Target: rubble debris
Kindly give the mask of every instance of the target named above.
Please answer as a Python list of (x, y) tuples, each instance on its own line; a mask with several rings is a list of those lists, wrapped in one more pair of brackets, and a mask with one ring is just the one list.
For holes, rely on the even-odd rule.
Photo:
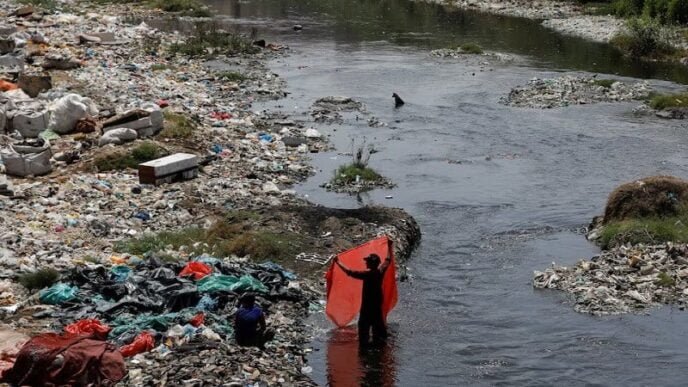
[(103, 130), (106, 135), (108, 131), (121, 128), (126, 128), (136, 130), (137, 134), (140, 138), (153, 136), (163, 129), (163, 116), (159, 106), (153, 103), (145, 103), (141, 108), (128, 111), (119, 115), (114, 116), (103, 122)]
[(52, 87), (52, 81), (50, 75), (35, 74), (29, 74), (23, 73), (19, 76), (17, 85), (21, 89), (30, 97), (35, 98), (41, 93), (51, 89)]
[(605, 251), (589, 260), (581, 260), (572, 267), (553, 266), (542, 272), (534, 271), (533, 286), (536, 288), (561, 290), (572, 295), (572, 302), (576, 311), (598, 315), (617, 314), (642, 311), (648, 308), (663, 304), (670, 305), (677, 305), (683, 310), (688, 302), (688, 244), (668, 244), (649, 246), (639, 245), (628, 247), (624, 246)]
[(165, 157), (140, 164), (138, 168), (139, 176), (139, 182), (142, 184), (151, 184), (156, 185), (175, 181), (192, 179), (198, 176), (198, 157), (191, 154), (181, 153), (177, 153)]
[(358, 112), (367, 113), (364, 104), (349, 97), (339, 96), (329, 96), (318, 99), (313, 103), (311, 110), (311, 115), (317, 123), (335, 124), (343, 122), (342, 112)]
[(559, 78), (549, 79), (543, 79), (535, 78), (529, 81), (526, 85), (513, 88), (508, 96), (502, 98), (500, 102), (510, 106), (544, 109), (602, 102), (616, 102), (629, 101), (647, 98), (651, 90), (647, 81), (637, 82), (629, 85), (623, 82), (615, 81), (607, 86), (606, 82), (601, 82), (594, 77), (565, 75)]
[(48, 70), (52, 69), (59, 70), (69, 70), (77, 68), (81, 66), (81, 62), (69, 56), (62, 54), (47, 54), (44, 59), (42, 65), (43, 69)]

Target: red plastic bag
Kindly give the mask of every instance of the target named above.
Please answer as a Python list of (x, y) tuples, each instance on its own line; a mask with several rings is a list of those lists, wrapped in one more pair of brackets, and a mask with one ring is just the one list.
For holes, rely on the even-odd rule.
[[(327, 297), (326, 314), (339, 328), (350, 324), (359, 312), (361, 304), (362, 281), (349, 277), (333, 262), (326, 274), (327, 288)], [(385, 320), (388, 314), (396, 305), (398, 296), (396, 282), (395, 260), (393, 251), (388, 252), (388, 238), (384, 236), (337, 255), (342, 264), (352, 270), (366, 270), (365, 262), (363, 258), (371, 254), (376, 254), (384, 260), (389, 254), (391, 261), (383, 279), (383, 316)]]
[(192, 318), (189, 322), (192, 326), (197, 328), (202, 325), (204, 324), (205, 317), (204, 313), (200, 312)]
[(14, 83), (3, 80), (0, 79), (0, 91), (4, 92), (18, 89), (18, 86), (15, 84)]
[(199, 280), (210, 274), (211, 274), (212, 270), (209, 266), (201, 262), (193, 261), (195, 262), (189, 262), (180, 273), (179, 276), (186, 276), (193, 275), (195, 280)]
[(120, 351), (123, 357), (131, 357), (136, 355), (140, 353), (147, 352), (153, 349), (155, 345), (155, 340), (151, 333), (144, 331), (135, 338), (132, 343), (121, 347)]
[(84, 334), (92, 334), (98, 338), (105, 340), (107, 336), (111, 329), (108, 325), (102, 323), (96, 319), (84, 319), (75, 322), (64, 327), (64, 331), (68, 333), (77, 335)]

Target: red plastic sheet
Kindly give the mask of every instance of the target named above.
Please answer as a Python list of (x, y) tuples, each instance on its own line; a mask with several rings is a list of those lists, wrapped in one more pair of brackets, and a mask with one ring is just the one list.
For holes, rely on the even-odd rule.
[(131, 357), (136, 355), (140, 353), (147, 352), (153, 349), (155, 345), (155, 341), (153, 336), (148, 332), (144, 331), (137, 336), (132, 343), (121, 347), (120, 351), (123, 357)]
[(201, 262), (194, 261), (187, 264), (180, 273), (179, 276), (188, 276), (192, 275), (195, 280), (199, 280), (212, 273), (212, 269), (207, 265)]
[[(351, 323), (359, 312), (361, 304), (362, 281), (349, 277), (333, 262), (326, 274), (327, 286), (327, 296), (326, 315), (339, 327), (343, 327)], [(379, 255), (382, 261), (388, 256), (388, 238), (384, 236), (337, 255), (342, 264), (352, 270), (366, 270), (364, 258), (373, 253)], [(396, 305), (398, 296), (396, 282), (396, 276), (394, 255), (392, 250), (389, 254), (392, 260), (383, 279), (383, 316), (386, 320), (387, 315)]]
[[(22, 348), (18, 355), (14, 366), (3, 374), (0, 382), (24, 386), (49, 386), (114, 385), (126, 375), (124, 360), (120, 352), (111, 344), (104, 341), (95, 339), (91, 336), (60, 335), (53, 333), (46, 333), (31, 338)], [(58, 365), (54, 364), (57, 356), (62, 356), (62, 361)]]
[(102, 323), (96, 319), (84, 319), (75, 322), (64, 327), (64, 332), (77, 335), (86, 334), (91, 334), (101, 339), (105, 340), (107, 336), (111, 329), (110, 327)]
[(189, 322), (192, 326), (197, 328), (204, 324), (205, 318), (205, 316), (203, 312), (196, 314)]

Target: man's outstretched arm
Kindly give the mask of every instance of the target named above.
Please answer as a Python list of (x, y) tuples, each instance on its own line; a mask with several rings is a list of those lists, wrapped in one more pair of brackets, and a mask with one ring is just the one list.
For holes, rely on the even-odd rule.
[(348, 268), (345, 266), (340, 262), (338, 257), (334, 257), (334, 261), (347, 275), (353, 278), (360, 279), (364, 279), (365, 273), (366, 272), (352, 270)]
[(388, 239), (388, 251), (387, 256), (382, 264), (379, 268), (379, 269), (383, 274), (386, 271), (391, 263), (391, 257), (393, 249), (392, 239)]

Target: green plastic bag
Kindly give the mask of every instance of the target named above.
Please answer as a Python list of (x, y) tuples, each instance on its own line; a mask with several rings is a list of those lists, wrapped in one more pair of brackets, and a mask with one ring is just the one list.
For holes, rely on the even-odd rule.
[(268, 288), (261, 282), (257, 279), (250, 275), (243, 275), (237, 282), (231, 286), (230, 290), (236, 292), (242, 293), (249, 292), (255, 292), (268, 293)]
[(238, 282), (240, 279), (234, 276), (226, 275), (217, 274), (213, 275), (209, 275), (197, 282), (198, 290), (201, 292), (232, 291), (232, 286)]
[(163, 332), (167, 331), (168, 327), (173, 324), (179, 313), (167, 313), (169, 314), (153, 315), (146, 314), (137, 316), (132, 319), (133, 316), (129, 315), (121, 315), (114, 319), (109, 325), (113, 328), (109, 335), (112, 340), (127, 332), (140, 332), (144, 330), (154, 330), (159, 332)]
[(131, 268), (125, 265), (116, 265), (111, 268), (111, 277), (114, 281), (119, 282), (125, 282), (131, 272)]
[(75, 298), (78, 288), (62, 283), (58, 283), (49, 288), (41, 290), (39, 294), (39, 298), (41, 302), (45, 304), (56, 305), (69, 301)]

